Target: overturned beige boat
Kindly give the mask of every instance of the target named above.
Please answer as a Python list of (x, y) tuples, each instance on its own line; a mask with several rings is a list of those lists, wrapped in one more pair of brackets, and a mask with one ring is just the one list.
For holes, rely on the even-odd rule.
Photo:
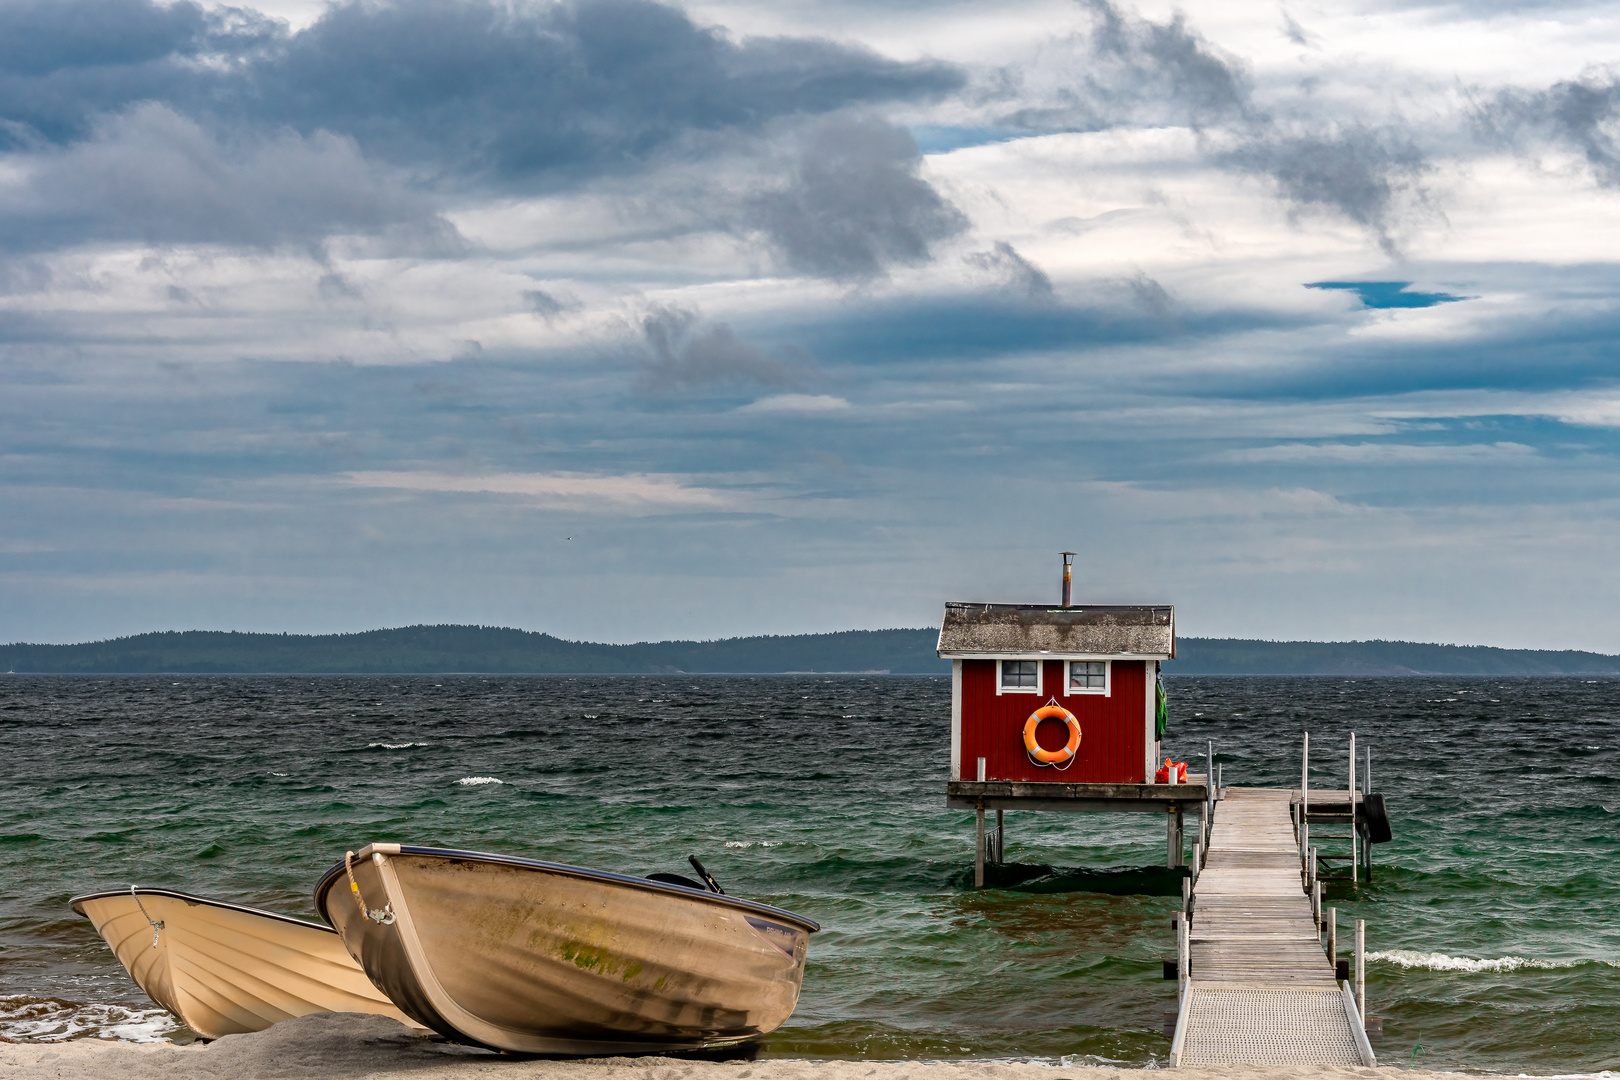
[(325, 925), (166, 889), (132, 888), (124, 891), (92, 893), (71, 899), (72, 910), (87, 917), (143, 991), (204, 1038), (258, 1031), (292, 1017), (327, 1011), (376, 1013), (411, 1023), (370, 981), (345, 949), (339, 936)]
[(640, 1053), (722, 1046), (763, 1035), (786, 1021), (797, 1003), (813, 921), (771, 906), (694, 887), (540, 861), (474, 852), (372, 843), (353, 858), (354, 893), (342, 861), (327, 871), (315, 890), (316, 910), (335, 927), (374, 983), (414, 1020), (456, 1041), (519, 1053), (570, 1055)]

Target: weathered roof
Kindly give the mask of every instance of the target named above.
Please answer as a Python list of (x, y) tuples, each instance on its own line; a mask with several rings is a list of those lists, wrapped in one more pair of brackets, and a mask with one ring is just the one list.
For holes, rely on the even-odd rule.
[(948, 602), (945, 607), (937, 650), (940, 657), (1023, 654), (1175, 656), (1174, 606), (1054, 606)]

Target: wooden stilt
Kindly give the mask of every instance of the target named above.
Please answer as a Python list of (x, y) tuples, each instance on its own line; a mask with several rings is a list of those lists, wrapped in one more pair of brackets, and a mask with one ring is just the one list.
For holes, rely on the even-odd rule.
[(994, 862), (999, 865), (1005, 863), (1005, 847), (1004, 810), (997, 808), (996, 813), (995, 835), (996, 839), (994, 857)]
[(1179, 805), (1174, 805), (1169, 810), (1167, 817), (1167, 867), (1173, 869), (1183, 867), (1185, 863), (1184, 842), (1183, 834), (1184, 826), (1183, 812)]
[(976, 809), (976, 847), (975, 870), (975, 889), (983, 889), (985, 881), (986, 842), (985, 811), (982, 805)]

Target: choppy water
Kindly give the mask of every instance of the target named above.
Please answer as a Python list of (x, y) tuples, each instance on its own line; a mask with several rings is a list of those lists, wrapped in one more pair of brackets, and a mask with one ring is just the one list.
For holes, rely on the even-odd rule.
[[(694, 851), (728, 888), (819, 919), (798, 1013), (766, 1042), (767, 1055), (1014, 1057), (1149, 1063), (1167, 1054), (1160, 1015), (1175, 1004), (1160, 969), (1180, 881), (1163, 869), (1163, 820), (1147, 815), (1008, 814), (1008, 888), (971, 890), (972, 815), (943, 809), (949, 680), (926, 677), (664, 677), (90, 678), (0, 677), (0, 1033), (14, 1038), (183, 1036), (134, 986), (88, 924), (66, 908), (71, 894), (133, 883), (169, 886), (310, 917), (313, 880), (346, 848), (385, 839), (483, 849), (636, 873), (681, 869)], [(1344, 742), (1352, 726), (1373, 748), (1376, 786), (1389, 796), (1397, 839), (1377, 849), (1373, 884), (1329, 890), (1343, 920), (1368, 919), (1370, 1012), (1387, 1017), (1381, 1060), (1538, 1075), (1620, 1067), (1620, 858), (1620, 679), (1172, 679), (1169, 749), (1187, 760), (1214, 737), (1228, 784), (1296, 785), (1299, 730), (1312, 729), (1318, 787), (1343, 786)]]

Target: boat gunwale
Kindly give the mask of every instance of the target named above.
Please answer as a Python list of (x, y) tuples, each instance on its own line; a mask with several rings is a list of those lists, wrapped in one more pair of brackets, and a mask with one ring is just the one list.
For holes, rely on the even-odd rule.
[(69, 900), (70, 909), (82, 917), (89, 918), (79, 905), (93, 900), (123, 897), (138, 896), (163, 896), (197, 904), (250, 914), (336, 935), (336, 930), (326, 922), (311, 920), (269, 911), (231, 902), (160, 887), (145, 887), (133, 886), (125, 889), (106, 890), (78, 895)]
[[(676, 895), (786, 919), (813, 933), (821, 931), (819, 922), (784, 909), (758, 901), (624, 874), (529, 858), (475, 851), (397, 844), (397, 854), (482, 862), (548, 872), (565, 876), (625, 885)], [(314, 894), (315, 906), (322, 919), (331, 925), (325, 903), (330, 883), (336, 877), (345, 873), (345, 863), (340, 860), (327, 870), (316, 883)], [(360, 851), (374, 850), (381, 845), (368, 845)]]

